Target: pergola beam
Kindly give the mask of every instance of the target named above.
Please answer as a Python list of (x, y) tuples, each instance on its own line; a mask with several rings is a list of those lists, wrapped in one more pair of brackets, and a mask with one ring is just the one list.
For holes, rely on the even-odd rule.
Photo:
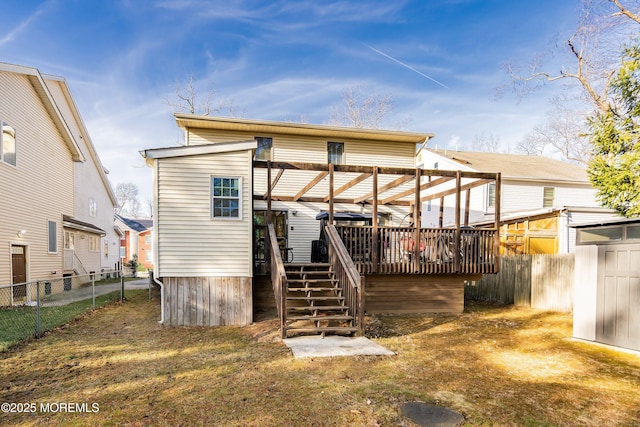
[[(372, 174), (368, 173), (364, 173), (362, 174), (340, 187), (334, 191), (334, 197), (349, 189), (370, 177)], [(329, 201), (329, 197), (328, 195), (324, 198), (324, 202), (328, 202)]]
[(330, 172), (321, 172), (312, 180), (304, 187), (293, 197), (293, 201), (297, 201), (305, 194), (326, 177), (329, 173)]

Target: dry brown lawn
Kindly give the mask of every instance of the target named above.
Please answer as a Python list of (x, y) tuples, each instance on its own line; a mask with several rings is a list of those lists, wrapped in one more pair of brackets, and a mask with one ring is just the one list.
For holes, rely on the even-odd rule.
[[(109, 306), (49, 335), (0, 354), (0, 402), (36, 405), (36, 413), (0, 413), (0, 424), (4, 425), (255, 426), (399, 426), (415, 425), (401, 415), (401, 406), (409, 400), (441, 404), (464, 414), (467, 425), (510, 425), (623, 426), (640, 425), (640, 356), (571, 340), (571, 315), (525, 309), (472, 304), (463, 315), (406, 315), (368, 317), (367, 336), (395, 352), (395, 356), (295, 359), (279, 340), (274, 319), (266, 319), (246, 328), (169, 328), (158, 325), (159, 300), (148, 301), (146, 292), (132, 293), (128, 302)], [(60, 403), (71, 403), (83, 412), (63, 412)]]

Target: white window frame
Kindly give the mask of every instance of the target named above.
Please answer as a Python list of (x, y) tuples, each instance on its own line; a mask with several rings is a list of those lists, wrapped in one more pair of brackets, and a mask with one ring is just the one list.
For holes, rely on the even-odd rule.
[[(210, 178), (210, 218), (217, 220), (242, 220), (243, 216), (242, 209), (243, 184), (241, 176), (228, 176), (212, 175)], [(238, 181), (238, 193), (237, 197), (231, 196), (216, 196), (214, 184), (216, 179), (230, 179)], [(238, 216), (216, 216), (214, 205), (217, 200), (238, 200), (237, 212), (238, 210)]]
[[(273, 161), (273, 138), (269, 137), (254, 137), (258, 145), (257, 146), (254, 157), (255, 160), (264, 161)], [(268, 147), (265, 147), (265, 142), (269, 140)]]
[[(555, 204), (555, 187), (543, 187), (543, 197), (542, 204), (543, 208), (550, 208), (554, 206)], [(547, 196), (547, 192), (550, 192), (550, 198), (548, 197)]]
[[(328, 142), (327, 143), (327, 163), (330, 164), (340, 165), (345, 164), (345, 146), (344, 142), (340, 142), (330, 141)], [(333, 145), (336, 146), (340, 146), (341, 148), (340, 158), (338, 162), (334, 161), (332, 161), (332, 156), (336, 156), (336, 154), (331, 152), (329, 148)]]
[(496, 184), (495, 182), (491, 182), (487, 184), (487, 195), (486, 202), (487, 210), (494, 209), (495, 209), (496, 201)]
[(75, 250), (75, 233), (73, 232), (68, 231), (64, 231), (64, 244), (63, 242), (64, 249), (69, 250)]
[[(17, 166), (17, 149), (16, 132), (14, 128), (4, 121), (0, 120), (0, 134), (2, 137), (0, 143), (0, 162), (15, 167)], [(5, 133), (12, 138), (13, 146), (13, 161), (11, 162), (6, 159), (7, 156), (5, 152)]]
[(89, 235), (89, 251), (92, 252), (99, 252), (100, 250), (100, 240), (99, 236)]
[[(48, 246), (47, 246), (49, 254), (54, 254), (58, 253), (57, 240), (57, 222), (48, 220), (48, 225)], [(53, 235), (53, 240), (52, 238)]]
[(89, 216), (94, 218), (97, 217), (97, 203), (94, 198), (90, 198), (89, 201)]

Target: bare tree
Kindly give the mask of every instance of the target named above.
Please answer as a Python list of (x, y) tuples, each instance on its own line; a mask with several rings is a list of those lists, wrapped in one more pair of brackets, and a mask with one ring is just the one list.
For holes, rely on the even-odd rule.
[(476, 151), (489, 152), (496, 153), (501, 151), (501, 144), (500, 137), (496, 135), (492, 134), (488, 135), (484, 133), (474, 135), (474, 139), (471, 143), (470, 148), (472, 151)]
[(241, 113), (238, 108), (234, 106), (233, 101), (223, 98), (216, 101), (216, 91), (211, 89), (206, 91), (204, 95), (199, 92), (195, 85), (195, 77), (190, 73), (186, 85), (177, 84), (175, 91), (175, 95), (173, 99), (166, 98), (165, 100), (168, 105), (182, 112), (186, 112), (191, 114), (206, 115), (216, 114), (217, 115), (226, 115), (232, 117), (240, 117)]
[(598, 111), (608, 112), (611, 108), (608, 95), (612, 79), (619, 63), (619, 56), (623, 45), (637, 29), (629, 27), (640, 22), (640, 15), (631, 10), (638, 10), (639, 0), (630, 0), (623, 5), (620, 0), (583, 0), (578, 27), (566, 42), (566, 52), (573, 60), (574, 66), (563, 66), (556, 74), (545, 70), (545, 60), (552, 55), (537, 55), (526, 67), (510, 63), (503, 65), (511, 78), (514, 91), (520, 96), (524, 96), (545, 83), (561, 80), (576, 83), (587, 101)]
[(139, 189), (134, 183), (128, 182), (130, 183), (119, 183), (115, 189), (115, 193), (118, 205), (116, 209), (116, 214), (128, 216), (135, 218), (139, 216), (140, 205), (138, 199)]
[(546, 148), (550, 148), (560, 154), (564, 160), (587, 166), (591, 153), (591, 146), (588, 136), (588, 128), (585, 118), (589, 112), (570, 107), (570, 103), (564, 97), (554, 99), (555, 108), (548, 113), (546, 123), (535, 127), (518, 146), (519, 151), (531, 154), (531, 151), (541, 153)]
[(529, 134), (525, 135), (523, 139), (516, 144), (516, 152), (521, 154), (537, 156), (542, 156), (542, 155), (547, 144), (547, 141), (540, 137), (536, 130), (538, 128), (534, 128), (534, 131), (530, 132)]
[(385, 94), (371, 93), (367, 93), (366, 88), (357, 85), (346, 88), (342, 92), (342, 104), (338, 106), (333, 106), (331, 110), (329, 123), (333, 125), (375, 129), (380, 127), (383, 121), (392, 112), (392, 96)]
[(147, 197), (145, 200), (145, 204), (148, 211), (148, 216), (149, 218), (153, 218), (154, 214), (153, 205), (153, 198), (151, 197)]

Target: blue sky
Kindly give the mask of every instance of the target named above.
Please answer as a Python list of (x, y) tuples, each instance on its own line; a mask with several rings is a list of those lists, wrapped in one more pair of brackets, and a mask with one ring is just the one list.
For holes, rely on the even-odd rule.
[[(119, 182), (137, 182), (143, 199), (151, 194), (151, 170), (143, 166), (138, 150), (180, 144), (181, 134), (172, 118), (173, 108), (166, 103), (192, 74), (200, 94), (213, 89), (219, 99), (230, 99), (244, 118), (327, 124), (332, 106), (339, 105), (341, 91), (356, 84), (393, 97), (393, 113), (388, 118), (386, 128), (402, 123), (402, 130), (435, 133), (431, 146), (465, 148), (478, 135), (494, 135), (508, 150), (545, 118), (549, 98), (562, 88), (552, 84), (519, 102), (510, 92), (496, 100), (494, 91), (508, 80), (500, 65), (508, 61), (524, 61), (555, 46), (556, 39), (566, 40), (575, 28), (579, 0), (496, 1), (494, 0), (411, 1), (335, 0), (318, 1), (198, 0), (52, 0), (46, 1), (4, 0), (0, 18), (0, 61), (39, 68), (41, 73), (63, 76), (67, 80), (93, 141), (115, 187)], [(557, 70), (569, 58), (562, 55), (553, 58)]]

